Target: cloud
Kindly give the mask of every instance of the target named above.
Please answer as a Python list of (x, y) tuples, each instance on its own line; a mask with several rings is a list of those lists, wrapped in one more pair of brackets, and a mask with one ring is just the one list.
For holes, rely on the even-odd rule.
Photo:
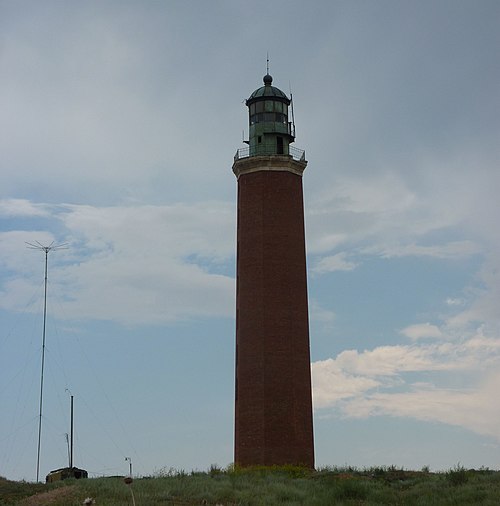
[(388, 231), (398, 227), (400, 222), (407, 213), (411, 213), (418, 203), (416, 194), (408, 186), (403, 177), (395, 172), (386, 171), (385, 175), (380, 173), (375, 177), (368, 175), (362, 177), (338, 175), (332, 184), (325, 183), (323, 187), (316, 193), (307, 211), (308, 251), (315, 254), (324, 254), (341, 245), (345, 247), (353, 245), (377, 234), (387, 235)]
[(334, 361), (336, 367), (351, 374), (374, 377), (382, 376), (387, 377), (393, 377), (405, 372), (412, 372), (438, 370), (444, 370), (457, 367), (459, 365), (442, 361), (443, 357), (447, 358), (450, 350), (449, 345), (445, 343), (444, 344), (424, 346), (405, 346), (399, 345), (378, 347), (373, 350), (366, 350), (360, 353), (356, 350), (347, 350), (340, 353)]
[(438, 338), (442, 337), (442, 333), (440, 329), (435, 325), (428, 323), (424, 323), (422, 324), (415, 324), (407, 327), (401, 330), (401, 334), (409, 338), (414, 341), (419, 339), (426, 338)]
[[(0, 84), (0, 102), (2, 111), (0, 145), (3, 156), (0, 162), (0, 186), (5, 195), (34, 194), (58, 202), (65, 201), (99, 203), (122, 202), (126, 196), (158, 200), (158, 195), (177, 197), (185, 186), (190, 187), (196, 173), (199, 184), (207, 184), (218, 172), (203, 170), (214, 163), (213, 159), (207, 162), (206, 153), (214, 144), (211, 120), (218, 95), (207, 100), (207, 94), (211, 93), (211, 80), (205, 80), (203, 94), (199, 93), (199, 81), (187, 78), (179, 85), (180, 70), (174, 32), (177, 26), (165, 29), (172, 21), (171, 9), (159, 9), (159, 16), (148, 19), (147, 13), (136, 9), (120, 9), (119, 14), (112, 5), (99, 9), (98, 17), (91, 9), (78, 9), (77, 15), (72, 7), (40, 9), (34, 4), (21, 20), (16, 16), (2, 26), (2, 64), (4, 78)], [(218, 118), (231, 112), (226, 108), (219, 107)], [(207, 62), (196, 63), (197, 72), (202, 72)], [(228, 154), (228, 179), (230, 175), (230, 154)], [(195, 136), (197, 149), (191, 149)], [(195, 134), (200, 131), (206, 132), (202, 137)]]
[[(485, 329), (481, 327), (469, 335), (464, 328), (461, 338), (456, 337), (454, 342), (421, 343), (410, 346), (381, 346), (361, 352), (350, 350), (342, 352), (335, 358), (314, 362), (312, 366), (314, 406), (324, 414), (329, 412), (340, 413), (342, 417), (363, 418), (374, 416), (396, 416), (428, 421), (434, 421), (463, 427), (475, 432), (500, 439), (500, 432), (497, 421), (500, 414), (500, 404), (492, 402), (500, 385), (500, 337), (496, 335), (484, 335)], [(439, 339), (450, 330), (445, 323), (443, 328), (428, 324), (417, 324), (404, 329), (407, 336), (416, 340), (422, 337)], [(408, 373), (419, 373), (419, 378), (427, 378), (428, 381), (416, 380), (414, 375)], [(468, 378), (465, 388), (462, 379)]]
[(320, 415), (365, 418), (373, 416), (395, 416), (456, 425), (500, 440), (498, 403), (492, 402), (500, 380), (500, 320), (498, 309), (500, 282), (499, 235), (492, 233), (500, 215), (499, 199), (493, 194), (499, 178), (494, 155), (486, 149), (484, 153), (470, 142), (463, 142), (445, 156), (436, 152), (416, 153), (409, 171), (396, 166), (381, 168), (374, 159), (372, 172), (361, 168), (357, 173), (336, 175), (315, 194), (307, 218), (308, 233), (311, 238), (307, 249), (315, 258), (314, 273), (326, 276), (355, 258), (357, 267), (375, 257), (381, 258), (401, 264), (406, 259), (450, 263), (468, 280), (466, 286), (451, 288), (441, 308), (426, 308), (424, 318), (432, 321), (411, 323), (403, 327), (401, 335), (411, 340), (411, 344), (378, 345), (372, 349), (343, 351), (334, 357), (314, 362), (312, 368), (315, 408)]
[(161, 250), (166, 257), (184, 258), (194, 255), (198, 257), (222, 261), (234, 255), (234, 210), (228, 202), (202, 202), (193, 204), (176, 204), (160, 206), (145, 205), (102, 207), (70, 205), (63, 206), (59, 218), (71, 232), (75, 241), (83, 240), (89, 248), (103, 250), (110, 249), (123, 255), (135, 255), (135, 252), (152, 254), (155, 249)]
[(332, 330), (336, 316), (334, 312), (323, 307), (321, 305), (318, 301), (314, 299), (309, 299), (309, 309), (310, 321), (312, 322), (321, 324), (322, 328), (325, 330)]
[(366, 254), (370, 253), (375, 254), (384, 258), (403, 257), (410, 256), (431, 257), (439, 259), (450, 259), (467, 257), (481, 252), (481, 248), (476, 244), (468, 240), (456, 241), (428, 246), (412, 244), (386, 245), (380, 245), (364, 249), (363, 252)]
[(493, 189), (500, 183), (497, 155), (487, 146), (481, 150), (480, 144), (468, 142), (456, 143), (448, 153), (428, 149), (417, 152), (407, 167), (400, 165), (401, 160), (391, 161), (382, 166), (379, 159), (351, 174), (342, 171), (324, 176), (308, 202), (307, 217), (308, 251), (319, 257), (318, 262), (339, 250), (351, 257), (376, 255), (386, 258), (413, 257), (428, 257), (445, 260), (463, 259), (475, 255), (480, 255), (499, 247), (497, 234), (491, 234), (500, 213), (500, 206)]
[(491, 375), (488, 379), (470, 389), (452, 389), (440, 388), (430, 385), (423, 386), (417, 385), (412, 387), (410, 391), (401, 393), (378, 393), (370, 394), (363, 398), (356, 398), (344, 406), (344, 412), (345, 416), (356, 418), (364, 418), (370, 416), (383, 415), (412, 418), (419, 420), (438, 422), (463, 427), (479, 434), (493, 437), (500, 442), (500, 428), (498, 424), (498, 419), (500, 415), (500, 403), (491, 401), (496, 398), (500, 383), (500, 374), (496, 373)]
[(317, 409), (334, 405), (341, 399), (352, 398), (365, 393), (377, 387), (381, 384), (378, 380), (369, 377), (352, 375), (345, 372), (338, 366), (332, 358), (324, 361), (320, 361), (313, 363), (313, 399), (315, 408)]
[(312, 272), (322, 274), (320, 273), (339, 271), (349, 271), (354, 269), (357, 267), (357, 263), (348, 260), (346, 253), (339, 253), (334, 255), (330, 256), (323, 257), (315, 266), (312, 270)]
[(26, 243), (34, 243), (38, 242), (44, 245), (48, 245), (54, 242), (54, 237), (50, 232), (28, 229), (30, 230), (16, 230), (4, 232), (0, 232), (0, 249), (2, 253), (0, 256), (0, 264), (5, 270), (1, 273), (4, 277), (8, 277), (12, 275), (17, 276), (21, 273), (32, 275), (40, 270), (35, 259), (38, 252), (28, 249)]
[(17, 199), (13, 198), (11, 199), (0, 199), (0, 218), (24, 217), (47, 216), (49, 215), (48, 205), (40, 204), (36, 204), (24, 199)]
[[(234, 279), (227, 264), (232, 261), (234, 252), (234, 220), (232, 210), (226, 203), (208, 202), (189, 206), (181, 204), (166, 206), (104, 207), (65, 205), (54, 207), (49, 221), (54, 225), (63, 225), (61, 240), (70, 244), (68, 249), (50, 255), (50, 276), (52, 297), (57, 298), (60, 318), (80, 320), (85, 319), (111, 320), (122, 324), (157, 323), (189, 319), (195, 317), (233, 316), (234, 307)], [(36, 268), (26, 268), (27, 259), (31, 266), (37, 265), (32, 252), (25, 249), (24, 240), (50, 242), (55, 239), (47, 233), (35, 234), (29, 231), (11, 231), (0, 235), (0, 241), (4, 247), (3, 262), (10, 271), (0, 294), (0, 307), (12, 310), (21, 308), (27, 299), (29, 291), (37, 286)]]
[(464, 300), (459, 298), (447, 298), (446, 300), (446, 304), (449, 306), (460, 306), (464, 304)]

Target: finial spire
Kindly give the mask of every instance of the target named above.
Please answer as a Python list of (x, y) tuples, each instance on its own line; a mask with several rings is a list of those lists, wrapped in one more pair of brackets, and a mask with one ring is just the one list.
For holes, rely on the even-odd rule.
[(269, 52), (267, 52), (266, 67), (266, 74), (263, 79), (264, 83), (266, 86), (270, 86), (272, 82), (272, 78), (269, 73)]

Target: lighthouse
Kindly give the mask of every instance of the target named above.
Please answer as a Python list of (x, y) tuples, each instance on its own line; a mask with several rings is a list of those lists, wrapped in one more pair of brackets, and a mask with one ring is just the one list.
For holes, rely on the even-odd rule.
[(304, 151), (294, 148), (295, 132), (291, 101), (283, 91), (273, 85), (271, 75), (265, 74), (262, 86), (255, 90), (246, 101), (249, 114), (249, 135), (248, 146), (237, 151), (232, 168), (238, 183), (237, 226), (236, 340), (235, 394), (235, 464), (241, 466), (264, 465), (298, 465), (314, 468), (314, 458), (307, 286), (302, 176), (307, 164)]

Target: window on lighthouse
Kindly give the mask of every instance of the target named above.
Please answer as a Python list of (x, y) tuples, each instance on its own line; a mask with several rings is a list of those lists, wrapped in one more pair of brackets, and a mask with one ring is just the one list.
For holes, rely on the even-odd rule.
[(277, 154), (284, 154), (283, 147), (283, 137), (278, 136), (277, 139)]

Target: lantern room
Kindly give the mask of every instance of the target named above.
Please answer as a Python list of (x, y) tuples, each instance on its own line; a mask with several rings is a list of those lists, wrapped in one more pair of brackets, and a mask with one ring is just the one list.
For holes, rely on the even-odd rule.
[(295, 139), (293, 121), (289, 121), (288, 109), (291, 102), (284, 92), (272, 85), (272, 77), (267, 73), (263, 79), (264, 85), (253, 92), (245, 102), (249, 109), (249, 156), (265, 155), (289, 155), (289, 146)]

